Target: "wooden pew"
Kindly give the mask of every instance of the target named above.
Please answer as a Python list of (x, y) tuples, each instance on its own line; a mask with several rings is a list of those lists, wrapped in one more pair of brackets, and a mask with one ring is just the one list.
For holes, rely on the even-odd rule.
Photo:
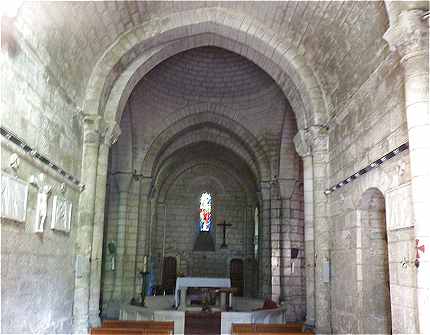
[(257, 335), (264, 334), (277, 335), (286, 334), (290, 335), (303, 334), (313, 334), (309, 331), (304, 331), (304, 327), (303, 323), (297, 323), (293, 323), (279, 324), (232, 324), (232, 335)]
[(101, 327), (112, 328), (137, 328), (148, 329), (146, 328), (167, 329), (173, 332), (174, 328), (174, 321), (162, 321), (144, 320), (140, 321), (128, 320), (104, 320)]
[(97, 328), (92, 328), (90, 334), (93, 335), (171, 335), (172, 333), (170, 330), (166, 329), (146, 328), (148, 329), (130, 328), (119, 328), (121, 327), (114, 328), (101, 327)]
[(144, 331), (146, 335), (149, 332), (156, 334), (162, 334), (173, 335), (174, 331), (174, 321), (162, 321), (144, 320), (140, 321), (126, 320), (104, 320), (102, 324), (102, 328), (108, 328), (112, 329), (119, 328)]
[(90, 334), (93, 335), (141, 335), (145, 334), (142, 330), (138, 329), (118, 328), (110, 328), (101, 327), (97, 328), (92, 328)]

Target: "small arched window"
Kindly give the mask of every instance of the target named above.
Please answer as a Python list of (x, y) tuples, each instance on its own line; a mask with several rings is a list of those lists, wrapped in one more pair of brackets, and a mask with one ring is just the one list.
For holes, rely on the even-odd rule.
[(212, 222), (212, 195), (206, 192), (201, 194), (200, 201), (200, 207), (199, 224), (199, 228), (201, 232), (209, 232), (211, 228)]

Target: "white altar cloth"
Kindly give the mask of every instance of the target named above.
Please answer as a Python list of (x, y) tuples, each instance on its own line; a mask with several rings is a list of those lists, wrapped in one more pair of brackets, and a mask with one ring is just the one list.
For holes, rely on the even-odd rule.
[(227, 288), (231, 288), (231, 283), (230, 278), (219, 278), (197, 277), (180, 277), (176, 279), (175, 298), (175, 306), (178, 307), (179, 301), (179, 291), (182, 289), (186, 289), (189, 287), (206, 287)]

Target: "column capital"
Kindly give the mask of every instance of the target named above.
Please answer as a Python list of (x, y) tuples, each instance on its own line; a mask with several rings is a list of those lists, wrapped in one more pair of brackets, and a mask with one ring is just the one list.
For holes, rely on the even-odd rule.
[(105, 145), (110, 146), (117, 142), (118, 139), (121, 133), (121, 130), (117, 122), (113, 121), (114, 122), (109, 122), (103, 121), (102, 133), (103, 141)]
[(383, 37), (388, 43), (391, 51), (397, 51), (402, 58), (401, 62), (403, 62), (410, 57), (419, 54), (428, 53), (429, 43), (429, 20), (424, 18), (425, 11), (421, 9), (414, 9), (412, 10), (407, 10), (400, 12), (396, 21), (390, 24), (389, 28)]
[(328, 135), (326, 127), (317, 125), (318, 126), (312, 126), (308, 128), (304, 129), (300, 129), (293, 139), (297, 153), (303, 158), (309, 156), (313, 155), (313, 151), (328, 150)]
[(311, 148), (306, 136), (306, 131), (302, 129), (301, 128), (295, 136), (294, 136), (293, 140), (295, 147), (296, 151), (300, 157), (304, 158), (305, 157), (310, 156), (312, 155)]
[(83, 140), (85, 144), (99, 144), (100, 140), (100, 136), (101, 118), (99, 115), (93, 114), (88, 114), (83, 112), (79, 114), (79, 119), (80, 123), (83, 133)]

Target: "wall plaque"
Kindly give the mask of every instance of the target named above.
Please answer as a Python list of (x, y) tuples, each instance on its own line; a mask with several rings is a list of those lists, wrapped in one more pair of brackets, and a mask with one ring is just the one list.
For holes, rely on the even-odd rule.
[(1, 179), (1, 211), (0, 213), (2, 218), (9, 219), (18, 222), (25, 222), (27, 209), (27, 205), (28, 185), (23, 181), (15, 177), (10, 176), (2, 172)]
[(72, 203), (68, 200), (62, 196), (56, 195), (58, 196), (54, 196), (53, 201), (52, 217), (51, 224), (51, 229), (52, 229), (69, 233), (71, 228), (71, 223)]
[(406, 183), (392, 189), (387, 192), (386, 197), (386, 212), (387, 226), (388, 230), (395, 230), (405, 228), (414, 227), (414, 220), (412, 206), (411, 183)]

